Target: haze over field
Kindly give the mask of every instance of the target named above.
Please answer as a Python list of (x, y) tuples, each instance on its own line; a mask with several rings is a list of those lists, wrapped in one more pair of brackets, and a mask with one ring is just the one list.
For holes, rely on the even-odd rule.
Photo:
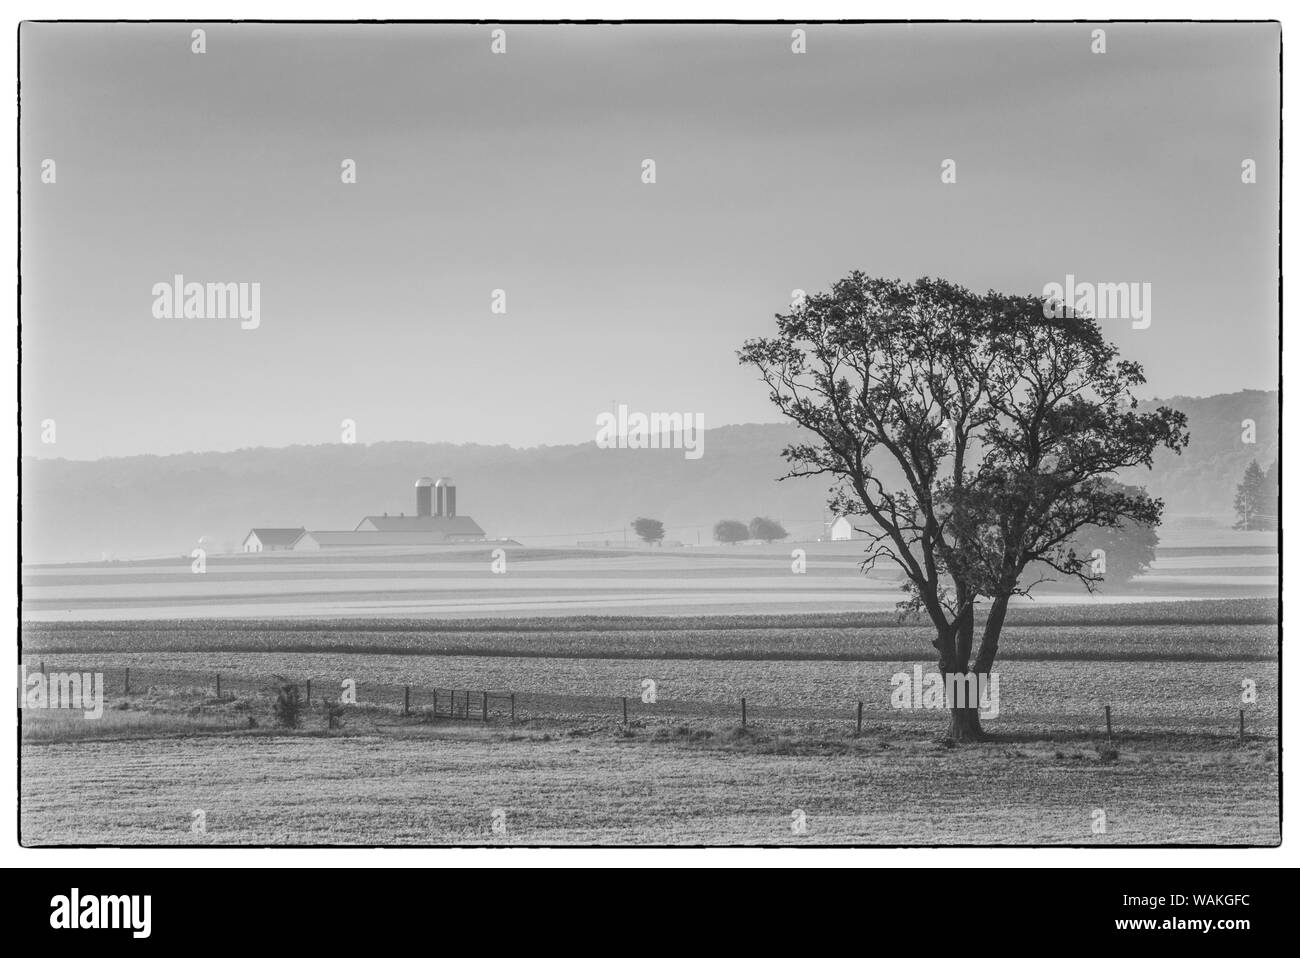
[[(413, 480), (427, 474), (451, 474), (458, 483), (461, 513), (473, 517), (491, 537), (511, 537), (531, 545), (572, 545), (577, 542), (637, 542), (628, 525), (638, 514), (664, 520), (669, 540), (708, 545), (713, 524), (723, 518), (775, 517), (799, 540), (825, 536), (826, 482), (815, 479), (777, 481), (785, 469), (780, 449), (802, 437), (792, 424), (753, 424), (705, 430), (702, 458), (688, 461), (680, 449), (636, 450), (597, 448), (595, 444), (528, 448), (408, 442), (341, 444), (109, 459), (89, 462), (25, 459), (23, 463), (23, 558), (26, 563), (187, 554), (205, 535), (220, 549), (236, 549), (250, 527), (305, 526), (312, 529), (352, 529), (365, 514), (414, 512)], [(1253, 457), (1265, 467), (1277, 456), (1278, 393), (1246, 391), (1235, 394), (1166, 401), (1187, 413), (1192, 442), (1180, 457), (1162, 450), (1152, 471), (1135, 470), (1125, 478), (1166, 499), (1168, 514), (1229, 516), (1236, 484)], [(1256, 443), (1242, 443), (1242, 421), (1256, 421)]]

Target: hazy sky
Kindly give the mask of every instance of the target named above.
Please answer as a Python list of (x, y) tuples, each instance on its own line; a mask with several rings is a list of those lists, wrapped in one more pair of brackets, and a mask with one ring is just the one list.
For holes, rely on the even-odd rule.
[[(339, 441), (341, 419), (356, 420), (358, 442), (398, 439), (531, 445), (591, 441), (598, 412), (621, 400), (634, 410), (702, 413), (706, 426), (777, 418), (755, 376), (734, 359), (744, 338), (768, 333), (794, 288), (820, 290), (852, 269), (893, 277), (941, 276), (974, 288), (1034, 293), (1071, 273), (1083, 281), (1152, 283), (1151, 328), (1106, 324), (1124, 354), (1146, 364), (1150, 395), (1200, 395), (1277, 386), (1278, 28), (1274, 25), (1106, 25), (1106, 54), (1093, 54), (1090, 25), (809, 26), (805, 55), (791, 53), (790, 26), (507, 26), (507, 53), (490, 53), (490, 26), (209, 25), (206, 54), (191, 53), (191, 25), (27, 24), (21, 30), (23, 453), (76, 458)], [(152, 287), (178, 274), (188, 281), (261, 283), (260, 327), (242, 330), (237, 320), (154, 318)], [(1256, 159), (1258, 183), (1242, 185), (1242, 159)], [(57, 444), (41, 444), (43, 419), (56, 420)], [(506, 290), (506, 314), (490, 312), (492, 290)], [(943, 160), (956, 160), (957, 183), (940, 183)], [(341, 183), (343, 159), (356, 160), (357, 183)], [(57, 182), (41, 184), (43, 159), (56, 161)], [(657, 183), (641, 183), (643, 159), (655, 160)]]

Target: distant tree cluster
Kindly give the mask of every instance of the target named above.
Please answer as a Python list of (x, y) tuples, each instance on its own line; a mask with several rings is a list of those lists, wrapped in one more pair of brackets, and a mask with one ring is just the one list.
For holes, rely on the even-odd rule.
[(743, 541), (749, 538), (749, 530), (746, 524), (737, 520), (721, 520), (715, 524), (713, 532), (714, 539), (719, 542), (732, 544)]
[(751, 538), (767, 542), (785, 539), (789, 534), (780, 523), (767, 517), (755, 517), (750, 522), (748, 527)]
[(738, 520), (721, 520), (715, 524), (713, 532), (714, 539), (719, 542), (732, 544), (750, 539), (770, 542), (786, 538), (789, 534), (778, 521), (765, 517), (755, 517), (747, 524)]
[(1234, 501), (1234, 511), (1237, 517), (1234, 529), (1245, 530), (1273, 529), (1277, 527), (1278, 517), (1279, 483), (1278, 460), (1274, 460), (1267, 470), (1261, 469), (1258, 460), (1253, 459), (1246, 469), (1242, 480), (1237, 486)]
[(661, 520), (638, 517), (631, 524), (638, 537), (648, 544), (653, 545), (661, 545), (665, 534), (664, 526)]

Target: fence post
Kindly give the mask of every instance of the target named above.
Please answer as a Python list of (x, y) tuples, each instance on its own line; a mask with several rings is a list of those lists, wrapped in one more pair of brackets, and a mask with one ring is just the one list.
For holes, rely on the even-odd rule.
[(404, 691), (404, 700), (403, 715), (409, 715), (410, 709), (410, 686), (406, 685)]
[(437, 692), (435, 687), (432, 694), (433, 712), (433, 717), (436, 718), (437, 716)]
[(310, 707), (311, 699), (311, 680), (307, 678), (306, 683), (306, 704)]
[(130, 670), (128, 666), (125, 670), (124, 691), (124, 695), (130, 695)]
[(746, 704), (746, 700), (743, 696), (741, 699), (742, 721), (742, 728), (746, 727), (747, 723)]
[(856, 734), (860, 736), (862, 728), (863, 705), (863, 701), (858, 701), (857, 706), (856, 729)]
[(1107, 704), (1105, 707), (1105, 716), (1108, 744), (1112, 741), (1112, 736), (1111, 707)]
[(488, 720), (488, 693), (484, 690), (482, 693), (482, 720), (485, 724)]
[(218, 700), (221, 696), (221, 687), (220, 674), (218, 671), (215, 678), (215, 693)]
[(622, 704), (623, 724), (627, 726), (628, 720), (627, 698), (623, 696), (622, 700)]
[(1244, 709), (1239, 709), (1239, 744), (1244, 745), (1245, 743), (1245, 732)]
[(44, 678), (46, 675), (46, 668), (44, 660), (41, 660), (40, 667), (41, 673)]

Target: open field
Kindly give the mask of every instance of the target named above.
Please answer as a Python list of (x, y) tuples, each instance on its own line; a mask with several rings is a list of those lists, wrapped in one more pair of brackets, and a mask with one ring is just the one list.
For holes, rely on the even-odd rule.
[[(811, 542), (753, 546), (676, 549), (535, 549), (501, 546), (507, 561), (505, 574), (492, 572), (493, 545), (375, 555), (290, 552), (209, 556), (203, 574), (194, 574), (189, 556), (137, 561), (24, 567), (23, 616), (26, 621), (318, 618), (322, 619), (519, 617), (594, 615), (812, 614), (892, 609), (899, 598), (900, 577), (886, 562), (865, 577), (859, 568), (862, 542)], [(1079, 588), (1041, 585), (1032, 605), (1124, 603), (1277, 595), (1276, 534), (1235, 532), (1234, 545), (1172, 545), (1161, 551), (1148, 573), (1122, 587), (1104, 588), (1092, 597)], [(806, 552), (806, 572), (794, 574), (791, 554), (796, 548)]]
[[(460, 728), (395, 734), (255, 735), (250, 733), (23, 745), (22, 830), (24, 843), (191, 844), (828, 844), (1274, 844), (1277, 840), (1277, 749), (1258, 743), (1242, 748), (1191, 738), (1151, 739), (1123, 744), (1113, 759), (1090, 741), (1015, 741), (952, 751), (925, 739), (874, 736), (826, 741), (702, 732), (564, 735), (525, 729), (507, 733)], [(195, 809), (205, 811), (206, 834), (190, 832)], [(806, 812), (807, 832), (792, 832), (793, 811)], [(1104, 835), (1091, 830), (1097, 808), (1107, 816)]]
[[(1000, 648), (998, 715), (985, 715), (988, 744), (947, 748), (943, 709), (899, 709), (891, 699), (897, 676), (934, 668), (928, 628), (896, 617), (897, 582), (864, 580), (851, 555), (810, 556), (809, 577), (793, 576), (777, 552), (728, 550), (696, 555), (548, 550), (513, 552), (507, 577), (472, 568), (479, 556), (328, 558), (322, 566), (288, 555), (191, 575), (187, 564), (25, 570), (25, 594), (42, 597), (22, 633), (27, 669), (103, 673), (106, 712), (99, 721), (50, 710), (23, 713), (21, 833), (26, 844), (493, 844), (651, 843), (668, 844), (1274, 844), (1279, 840), (1277, 555), (1264, 551), (1179, 546), (1163, 557), (1164, 569), (1103, 602), (1063, 591), (1012, 609)], [(277, 728), (270, 711), (275, 678), (313, 688), (313, 705), (296, 731)], [(1170, 600), (1168, 579), (1203, 571), (1211, 580), (1271, 576), (1268, 588), (1229, 582)], [(358, 696), (334, 730), (316, 709), (348, 680)], [(464, 611), (430, 618), (391, 594), (398, 579), (428, 603)], [(1243, 742), (1237, 738), (1243, 682), (1254, 683)], [(447, 717), (449, 689), (474, 707), (462, 719)], [(857, 598), (849, 610), (822, 600), (841, 588)], [(488, 722), (478, 721), (483, 690), (514, 697), (491, 700)], [(206, 812), (207, 833), (189, 831), (194, 809)], [(807, 815), (806, 834), (790, 829), (796, 809)], [(1115, 739), (1107, 744), (1104, 706), (1111, 707)], [(1106, 812), (1106, 832), (1092, 831), (1096, 809)], [(633, 601), (598, 613), (624, 591)], [(654, 702), (640, 698), (647, 678), (655, 684)], [(779, 603), (752, 600), (775, 592), (787, 594)], [(682, 603), (682, 593), (719, 597)]]
[[(547, 616), (428, 621), (396, 618), (328, 620), (203, 620), (31, 623), (23, 631), (25, 654), (100, 652), (253, 652), (597, 658), (650, 658), (885, 661), (914, 656), (929, 647), (929, 628), (891, 612), (872, 613), (649, 617)], [(999, 657), (1004, 660), (1211, 660), (1276, 659), (1278, 604), (1274, 598), (1188, 602), (1021, 607), (1009, 613)]]

